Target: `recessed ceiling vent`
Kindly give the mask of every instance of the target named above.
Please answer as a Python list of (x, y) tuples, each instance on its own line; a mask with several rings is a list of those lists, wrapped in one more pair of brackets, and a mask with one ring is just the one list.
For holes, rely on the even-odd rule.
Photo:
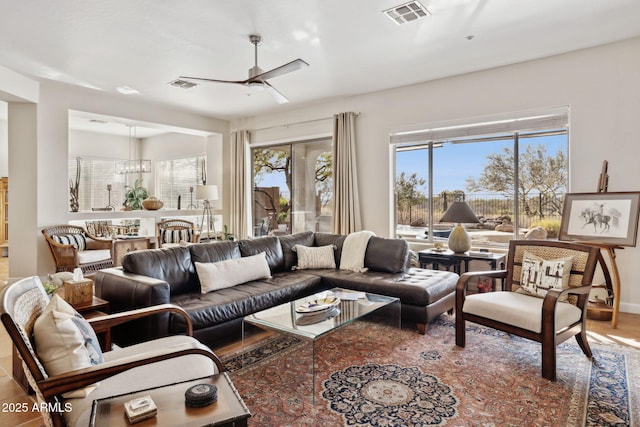
[(168, 83), (172, 86), (177, 87), (184, 89), (189, 89), (193, 87), (197, 86), (197, 84), (192, 82), (180, 79), (177, 79)]
[(382, 11), (397, 24), (400, 25), (420, 19), (431, 15), (429, 11), (420, 3), (417, 1), (413, 1)]

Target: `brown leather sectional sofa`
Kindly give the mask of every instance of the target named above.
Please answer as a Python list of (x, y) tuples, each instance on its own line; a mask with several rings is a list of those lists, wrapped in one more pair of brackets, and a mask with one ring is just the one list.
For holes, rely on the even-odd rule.
[[(369, 270), (362, 273), (337, 269), (291, 270), (297, 263), (297, 255), (292, 249), (294, 245), (315, 246), (335, 245), (335, 264), (339, 266), (345, 236), (325, 233), (304, 232), (292, 235), (243, 240), (236, 242), (220, 242), (196, 244), (189, 246), (131, 252), (124, 257), (121, 267), (100, 270), (94, 278), (96, 295), (109, 301), (111, 311), (116, 312), (166, 303), (178, 304), (188, 313), (193, 323), (195, 337), (207, 345), (212, 345), (229, 336), (238, 336), (243, 316), (327, 289), (338, 287), (392, 296), (400, 298), (402, 319), (416, 322), (419, 332), (424, 333), (427, 324), (445, 311), (453, 309), (457, 274), (449, 272), (409, 268), (409, 250), (407, 242), (401, 239), (370, 238), (365, 255), (365, 266)], [(272, 277), (245, 283), (202, 294), (194, 262), (207, 263), (254, 255), (265, 251)], [(143, 320), (112, 332), (114, 342), (124, 345), (184, 331), (184, 323), (179, 316), (167, 314)]]

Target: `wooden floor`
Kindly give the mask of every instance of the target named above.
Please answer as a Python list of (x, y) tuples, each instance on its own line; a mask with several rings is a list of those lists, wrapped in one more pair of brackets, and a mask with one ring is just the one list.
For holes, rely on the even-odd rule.
[[(614, 343), (634, 348), (640, 351), (640, 315), (624, 313), (620, 313), (618, 328), (612, 330), (610, 321), (601, 321), (587, 320), (590, 343)], [(0, 406), (4, 408), (9, 403), (27, 403), (30, 407), (34, 401), (32, 396), (26, 395), (12, 378), (11, 369), (11, 342), (4, 328), (0, 326)], [(41, 417), (36, 413), (19, 413), (15, 412), (11, 413), (0, 411), (0, 426), (14, 426), (27, 427), (43, 425)], [(8, 274), (8, 257), (0, 258), (0, 288), (7, 279)], [(236, 351), (239, 347), (240, 343), (232, 343), (215, 351), (219, 354)]]

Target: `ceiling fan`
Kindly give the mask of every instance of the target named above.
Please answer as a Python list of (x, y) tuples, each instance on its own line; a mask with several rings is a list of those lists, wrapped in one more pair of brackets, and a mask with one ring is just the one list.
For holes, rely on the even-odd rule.
[(271, 94), (278, 103), (285, 103), (289, 100), (270, 84), (267, 79), (280, 76), (294, 71), (310, 65), (302, 59), (297, 59), (281, 66), (265, 72), (258, 66), (258, 44), (263, 40), (260, 35), (253, 34), (249, 36), (250, 42), (254, 45), (255, 55), (255, 65), (248, 70), (248, 79), (235, 81), (214, 79), (193, 77), (184, 76), (180, 76), (180, 79), (196, 80), (205, 82), (228, 83), (238, 84), (250, 87), (258, 87), (263, 88), (270, 92)]

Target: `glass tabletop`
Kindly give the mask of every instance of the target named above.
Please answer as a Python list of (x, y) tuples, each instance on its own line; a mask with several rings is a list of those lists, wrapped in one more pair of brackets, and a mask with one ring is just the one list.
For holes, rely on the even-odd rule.
[[(334, 288), (328, 291), (322, 292), (249, 315), (244, 318), (244, 322), (274, 330), (289, 333), (313, 340), (342, 326), (352, 322), (383, 307), (393, 303), (399, 304), (398, 298), (338, 288)], [(340, 302), (323, 310), (306, 313), (297, 312), (303, 307), (309, 307), (309, 303), (333, 296), (339, 298)]]

